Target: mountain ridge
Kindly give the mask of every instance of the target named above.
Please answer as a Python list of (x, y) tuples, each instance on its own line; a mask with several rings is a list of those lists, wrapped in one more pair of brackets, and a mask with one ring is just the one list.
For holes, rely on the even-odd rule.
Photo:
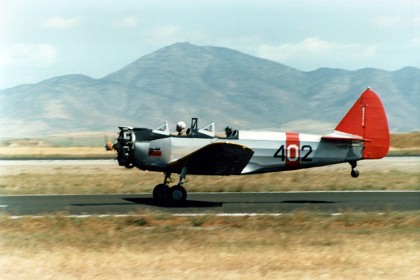
[(222, 47), (198, 46), (187, 43), (178, 43), (163, 48), (142, 57), (122, 68), (98, 79), (79, 74), (60, 76), (29, 85), (21, 85), (0, 91), (0, 122), (2, 138), (8, 135), (25, 136), (55, 134), (76, 131), (113, 131), (119, 124), (141, 127), (156, 127), (166, 119), (174, 125), (179, 119), (188, 122), (191, 117), (198, 117), (201, 125), (215, 120), (219, 131), (227, 124), (242, 129), (289, 128), (287, 124), (305, 124), (294, 129), (309, 132), (324, 132), (328, 124), (331, 131), (363, 91), (369, 86), (381, 96), (388, 115), (391, 132), (405, 132), (419, 130), (420, 126), (419, 107), (420, 69), (407, 67), (394, 71), (366, 68), (353, 71), (341, 69), (323, 68), (306, 72), (272, 61), (255, 57)]

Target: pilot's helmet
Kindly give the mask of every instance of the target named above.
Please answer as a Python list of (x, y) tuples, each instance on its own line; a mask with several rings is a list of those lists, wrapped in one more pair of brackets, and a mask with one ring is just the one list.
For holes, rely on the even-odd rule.
[(187, 127), (186, 126), (185, 122), (181, 121), (180, 120), (177, 124), (176, 129), (178, 132), (183, 130)]
[(232, 128), (229, 126), (228, 125), (225, 129), (226, 134), (230, 134), (232, 132)]

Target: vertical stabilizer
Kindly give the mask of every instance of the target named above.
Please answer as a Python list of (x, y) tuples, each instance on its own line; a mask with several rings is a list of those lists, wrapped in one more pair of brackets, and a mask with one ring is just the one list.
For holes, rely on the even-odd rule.
[(385, 157), (389, 151), (390, 139), (387, 118), (381, 101), (377, 94), (369, 88), (359, 96), (359, 98), (338, 125), (335, 129), (335, 131), (354, 135), (360, 136), (365, 140), (364, 144), (363, 159), (377, 159)]

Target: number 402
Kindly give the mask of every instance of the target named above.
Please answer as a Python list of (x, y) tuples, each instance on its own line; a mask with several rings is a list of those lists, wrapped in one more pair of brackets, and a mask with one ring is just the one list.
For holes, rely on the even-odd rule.
[(287, 160), (290, 161), (297, 161), (300, 157), (299, 153), (302, 152), (303, 156), (300, 161), (311, 161), (312, 159), (307, 157), (312, 153), (312, 147), (308, 145), (303, 145), (299, 152), (299, 147), (295, 144), (290, 144), (290, 146), (289, 144), (285, 150), (284, 144), (280, 146), (280, 147), (275, 153), (273, 157), (278, 158), (279, 158), (283, 161)]

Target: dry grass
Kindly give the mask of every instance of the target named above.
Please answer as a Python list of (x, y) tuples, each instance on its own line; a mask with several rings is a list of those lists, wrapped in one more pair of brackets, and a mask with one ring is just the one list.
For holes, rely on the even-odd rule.
[(26, 158), (30, 159), (59, 158), (57, 159), (66, 158), (113, 158), (115, 157), (114, 153), (108, 152), (102, 147), (42, 147), (19, 146), (15, 147), (0, 147), (0, 158)]
[[(189, 217), (175, 217), (165, 213), (154, 212), (122, 218), (109, 217), (105, 218), (95, 217), (80, 219), (66, 217), (63, 213), (40, 218), (24, 218), (15, 220), (0, 215), (0, 279), (203, 279), (337, 279), (420, 279), (420, 213), (387, 213), (380, 215), (369, 213), (349, 213), (339, 216), (322, 215), (317, 213), (299, 212), (280, 216), (236, 217), (220, 217), (212, 215)], [(418, 165), (397, 167), (390, 165), (371, 166), (367, 163), (361, 163), (361, 177), (354, 179), (349, 176), (349, 166), (336, 166), (290, 172), (275, 173), (247, 176), (191, 176), (191, 181), (187, 186), (188, 191), (251, 191), (381, 189), (420, 189)], [(162, 180), (162, 174), (126, 169), (110, 164), (106, 165), (63, 165), (59, 166), (37, 165), (3, 167), (0, 171), (0, 194), (57, 193), (134, 193), (152, 190), (153, 186)], [(104, 152), (98, 148), (60, 148), (50, 147), (43, 149), (27, 147), (19, 152), (18, 148), (7, 147), (9, 155), (33, 155), (50, 158), (60, 154), (73, 158), (76, 152), (83, 156)], [(8, 152), (1, 148), (0, 157)]]
[(0, 267), (0, 279), (7, 279), (182, 279), (212, 278), (223, 279), (303, 279), (337, 278), (346, 279), (415, 279), (420, 277), (420, 222), (419, 213), (352, 214), (348, 213), (341, 216), (327, 216), (305, 212), (297, 212), (292, 214), (275, 217), (270, 216), (248, 217), (219, 217), (212, 215), (193, 217), (176, 217), (163, 213), (153, 213), (122, 218), (104, 218), (94, 217), (82, 219), (67, 218), (62, 215), (14, 220), (4, 217), (0, 219), (0, 242), (1, 246)]
[[(224, 192), (259, 191), (307, 191), (330, 190), (420, 190), (420, 173), (416, 170), (404, 170), (382, 169), (366, 170), (360, 169), (362, 173), (360, 177), (356, 179), (349, 176), (349, 167), (346, 165), (339, 168), (335, 166), (289, 172), (272, 173), (242, 176), (189, 176), (190, 182), (184, 186), (191, 192), (203, 191)], [(90, 167), (84, 165), (69, 167), (51, 167), (38, 170), (29, 168), (16, 174), (0, 173), (0, 194), (96, 194), (152, 192), (154, 186), (163, 180), (163, 174), (155, 172), (147, 172), (136, 170), (129, 170), (114, 165)]]

